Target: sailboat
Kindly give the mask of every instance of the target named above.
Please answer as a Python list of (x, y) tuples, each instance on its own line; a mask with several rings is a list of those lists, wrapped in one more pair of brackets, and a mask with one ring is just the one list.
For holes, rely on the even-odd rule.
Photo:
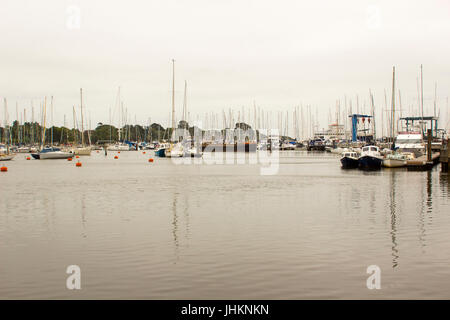
[(83, 108), (82, 89), (81, 87), (80, 89), (80, 103), (81, 115), (81, 119), (82, 129), (81, 127), (82, 142), (81, 146), (72, 149), (73, 154), (75, 155), (86, 156), (90, 156), (92, 150), (91, 146), (87, 146), (85, 145), (84, 128), (84, 123)]
[(0, 150), (0, 161), (8, 161), (12, 160), (15, 156), (15, 154), (10, 152), (10, 140), (11, 138), (10, 131), (9, 127), (7, 123), (7, 102), (5, 97), (4, 101), (5, 111), (5, 129), (8, 135), (8, 139), (6, 141), (6, 146), (2, 147)]
[[(73, 157), (73, 153), (64, 151), (59, 148), (58, 148), (51, 146), (46, 146), (39, 152), (35, 153), (31, 153), (31, 156), (35, 159), (39, 160), (52, 159), (67, 159)], [(46, 98), (45, 96), (44, 103), (44, 112), (43, 110), (44, 117), (43, 126), (42, 139), (42, 143), (45, 144), (46, 121)]]
[[(181, 143), (177, 142), (178, 143), (174, 143), (171, 141), (169, 146), (168, 148), (164, 150), (165, 157), (169, 158), (174, 157), (183, 157), (184, 155), (184, 149)], [(173, 68), (172, 79), (172, 135), (174, 135), (175, 131), (175, 92), (174, 88), (175, 80), (175, 63), (174, 65), (175, 60), (173, 58), (172, 61)]]
[(394, 139), (395, 129), (395, 67), (393, 67), (393, 71), (392, 94), (392, 104), (391, 134), (392, 145), (391, 148), (393, 151), (393, 153), (387, 154), (383, 162), (383, 166), (389, 168), (394, 168), (403, 167), (407, 165), (407, 157), (403, 154), (396, 151)]

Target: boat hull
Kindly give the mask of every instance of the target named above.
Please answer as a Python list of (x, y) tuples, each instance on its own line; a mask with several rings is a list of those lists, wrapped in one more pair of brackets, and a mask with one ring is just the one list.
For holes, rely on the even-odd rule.
[(359, 163), (358, 159), (349, 157), (342, 157), (340, 161), (343, 169), (354, 169), (358, 168), (359, 164)]
[(166, 157), (165, 153), (166, 149), (159, 149), (155, 151), (155, 156), (160, 157)]
[(91, 154), (91, 150), (93, 150), (89, 147), (84, 147), (86, 148), (76, 148), (73, 150), (73, 154), (75, 155), (86, 156), (90, 156)]
[(72, 153), (64, 152), (49, 152), (47, 153), (43, 153), (39, 154), (39, 158), (40, 160), (55, 159), (66, 159), (74, 157)]
[(407, 161), (406, 160), (394, 159), (384, 159), (383, 162), (383, 166), (389, 168), (395, 168), (404, 167), (407, 165)]
[(364, 170), (379, 170), (381, 167), (383, 160), (383, 159), (377, 157), (371, 156), (363, 156), (358, 159), (358, 165), (359, 169)]
[(15, 156), (14, 154), (10, 154), (8, 155), (0, 155), (0, 161), (8, 161), (12, 160)]

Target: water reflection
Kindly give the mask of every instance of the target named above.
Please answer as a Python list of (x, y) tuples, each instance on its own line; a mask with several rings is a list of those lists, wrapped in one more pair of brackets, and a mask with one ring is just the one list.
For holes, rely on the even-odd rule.
[(392, 267), (395, 268), (398, 266), (399, 252), (397, 242), (397, 210), (396, 187), (396, 180), (397, 182), (396, 174), (397, 174), (395, 170), (392, 170), (390, 177), (390, 203), (389, 207), (390, 207), (391, 226), (391, 230), (390, 235), (391, 233), (392, 249)]
[(450, 181), (448, 173), (440, 173), (440, 180), (439, 178), (442, 195), (443, 198), (448, 197), (450, 197), (450, 191), (449, 193), (450, 185)]
[(426, 202), (427, 208), (428, 208), (427, 213), (431, 213), (432, 211), (432, 173), (433, 172), (429, 171), (427, 173), (427, 198)]
[(179, 259), (179, 253), (178, 248), (179, 250), (178, 231), (178, 225), (177, 206), (177, 197), (178, 193), (174, 191), (174, 196), (172, 204), (173, 219), (172, 222), (172, 233), (174, 245), (176, 261), (177, 260)]

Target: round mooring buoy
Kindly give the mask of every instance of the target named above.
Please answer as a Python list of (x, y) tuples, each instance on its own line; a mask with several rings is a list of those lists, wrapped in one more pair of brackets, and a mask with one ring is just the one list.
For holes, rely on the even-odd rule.
[(82, 163), (81, 162), (77, 162), (76, 165), (76, 167), (82, 167)]
[(0, 171), (3, 172), (7, 172), (8, 170), (9, 169), (5, 166), (4, 166), (0, 168)]
[(114, 159), (118, 159), (119, 157), (118, 156), (114, 156)]
[(153, 160), (155, 159), (151, 158), (147, 161), (153, 163), (155, 161)]

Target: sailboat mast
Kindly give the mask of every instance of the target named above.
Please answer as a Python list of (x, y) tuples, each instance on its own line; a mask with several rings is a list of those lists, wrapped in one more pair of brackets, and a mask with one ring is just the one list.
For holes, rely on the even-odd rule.
[(175, 88), (174, 90), (175, 82), (175, 61), (176, 60), (172, 59), (173, 70), (172, 75), (172, 135), (173, 135), (175, 127)]
[(53, 114), (53, 96), (51, 96), (51, 120), (52, 124), (51, 131), (51, 144), (53, 147), (53, 129), (54, 125)]
[(183, 109), (183, 119), (181, 120), (186, 121), (187, 121), (186, 117), (187, 113), (187, 81), (185, 80), (184, 94)]
[(422, 135), (424, 134), (424, 130), (423, 126), (424, 116), (423, 99), (423, 67), (421, 63), (420, 69), (420, 73), (421, 91), (421, 101), (420, 99), (421, 105), (421, 118), (422, 116), (421, 127)]
[(45, 145), (45, 139), (46, 123), (46, 96), (44, 99), (43, 117), (43, 125), (42, 140), (42, 144)]
[(393, 68), (393, 72), (392, 91), (392, 109), (391, 132), (391, 136), (392, 142), (394, 141), (395, 127), (395, 65)]
[(80, 90), (80, 99), (81, 117), (81, 127), (82, 143), (83, 148), (85, 144), (84, 141), (84, 124), (83, 107), (82, 89), (81, 87)]

